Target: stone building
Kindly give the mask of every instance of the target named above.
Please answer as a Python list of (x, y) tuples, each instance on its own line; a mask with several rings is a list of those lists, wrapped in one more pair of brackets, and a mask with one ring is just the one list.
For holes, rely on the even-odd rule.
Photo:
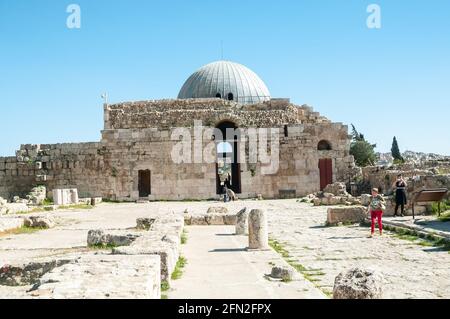
[[(109, 105), (104, 104), (104, 127), (101, 141), (89, 143), (22, 145), (14, 157), (0, 157), (0, 196), (6, 198), (27, 193), (35, 185), (46, 185), (49, 193), (55, 188), (78, 188), (81, 197), (101, 197), (113, 200), (137, 200), (143, 198), (153, 200), (215, 199), (222, 191), (220, 168), (225, 164), (229, 168), (227, 186), (236, 192), (240, 198), (251, 198), (260, 194), (265, 198), (281, 198), (301, 196), (317, 191), (334, 181), (346, 181), (349, 169), (354, 166), (353, 157), (349, 155), (350, 140), (347, 126), (340, 123), (333, 123), (307, 106), (296, 106), (287, 99), (273, 99), (263, 81), (253, 72), (240, 64), (220, 61), (205, 66), (196, 72), (188, 79), (175, 100), (128, 102)], [(191, 144), (206, 147), (213, 143), (212, 155), (220, 160), (212, 162), (199, 161), (194, 158), (191, 163), (174, 161), (172, 153), (180, 142), (176, 129), (183, 128), (195, 136), (198, 122), (205, 128), (215, 128), (223, 132), (227, 129), (235, 129), (235, 135), (218, 138), (217, 131), (205, 136), (200, 142), (193, 140)], [(269, 128), (272, 133), (267, 135), (267, 144), (270, 151), (273, 145), (279, 145), (279, 165), (269, 173), (264, 173), (265, 162), (236, 160), (251, 158), (249, 142), (256, 129)], [(276, 137), (278, 144), (271, 144)]]

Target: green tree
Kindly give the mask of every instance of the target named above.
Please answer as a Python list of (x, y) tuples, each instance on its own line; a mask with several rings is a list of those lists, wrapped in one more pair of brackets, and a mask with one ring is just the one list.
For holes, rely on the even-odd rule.
[(395, 136), (394, 135), (391, 151), (391, 153), (393, 157), (395, 162), (404, 162), (404, 160), (401, 154), (398, 144), (398, 142)]
[(364, 135), (357, 131), (356, 127), (352, 123), (352, 141), (350, 149), (350, 154), (354, 156), (356, 164), (361, 167), (364, 167), (370, 165), (374, 165), (377, 158), (375, 151), (376, 144), (372, 144), (365, 140)]

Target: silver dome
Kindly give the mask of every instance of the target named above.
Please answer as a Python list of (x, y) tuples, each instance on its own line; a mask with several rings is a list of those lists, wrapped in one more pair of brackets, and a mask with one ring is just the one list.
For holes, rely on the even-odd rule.
[(178, 96), (178, 99), (200, 98), (221, 98), (234, 101), (241, 104), (252, 104), (270, 100), (270, 94), (268, 89), (262, 80), (252, 71), (246, 67), (237, 63), (226, 61), (217, 61), (204, 66), (190, 76), (183, 86)]

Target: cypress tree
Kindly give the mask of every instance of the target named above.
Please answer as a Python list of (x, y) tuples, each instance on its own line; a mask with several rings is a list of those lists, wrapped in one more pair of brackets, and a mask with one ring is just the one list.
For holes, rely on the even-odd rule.
[(394, 135), (391, 151), (391, 153), (394, 159), (394, 161), (400, 162), (404, 162), (404, 160), (401, 154), (396, 137)]

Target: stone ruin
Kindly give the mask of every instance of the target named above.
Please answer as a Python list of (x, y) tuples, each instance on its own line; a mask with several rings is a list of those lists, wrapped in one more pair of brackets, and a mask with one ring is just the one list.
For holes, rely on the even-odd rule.
[[(171, 276), (180, 255), (181, 236), (184, 227), (183, 218), (174, 214), (170, 214), (166, 216), (139, 218), (135, 229), (90, 230), (87, 235), (87, 247), (96, 248), (92, 250), (83, 249), (79, 252), (71, 252), (60, 256), (36, 258), (32, 262), (4, 265), (0, 269), (0, 285), (16, 287), (20, 286), (33, 287), (26, 292), (26, 298), (51, 299), (151, 299), (161, 299), (161, 284), (165, 282), (170, 283)], [(30, 218), (31, 222), (38, 223), (43, 220)]]
[(53, 192), (53, 201), (55, 205), (71, 205), (78, 204), (79, 202), (78, 190), (76, 189), (54, 189)]
[(360, 199), (351, 195), (347, 192), (345, 183), (336, 182), (328, 185), (321, 191), (311, 194), (307, 196), (300, 201), (312, 203), (316, 206), (325, 206), (344, 205), (348, 206), (355, 205), (360, 205), (361, 203)]
[(340, 274), (336, 277), (333, 292), (333, 299), (383, 299), (383, 284), (384, 278), (382, 274), (373, 269), (364, 269), (356, 267)]
[[(266, 199), (304, 196), (320, 189), (321, 173), (318, 164), (322, 159), (333, 163), (331, 169), (332, 180), (345, 180), (350, 166), (354, 168), (354, 159), (349, 153), (348, 127), (340, 123), (333, 123), (306, 105), (295, 105), (286, 100), (272, 100), (252, 105), (242, 105), (229, 100), (213, 99), (167, 100), (130, 102), (104, 106), (104, 124), (101, 141), (88, 143), (43, 144), (23, 144), (13, 157), (0, 157), (0, 196), (9, 199), (16, 194), (22, 194), (37, 184), (44, 185), (49, 193), (56, 189), (78, 189), (79, 196), (88, 198), (97, 197), (119, 201), (158, 200), (217, 199), (219, 195), (217, 189), (217, 175), (215, 163), (178, 164), (171, 161), (171, 153), (178, 142), (171, 138), (177, 128), (186, 128), (194, 136), (195, 125), (194, 120), (200, 121), (205, 129), (212, 129), (227, 121), (249, 134), (251, 128), (264, 128), (277, 130), (281, 154), (278, 172), (268, 175), (262, 173), (265, 165), (261, 163), (241, 163), (239, 180), (235, 181), (241, 188), (234, 191), (240, 199), (261, 197)], [(208, 138), (201, 143), (205, 147), (212, 141)], [(248, 158), (248, 145), (243, 145)]]

